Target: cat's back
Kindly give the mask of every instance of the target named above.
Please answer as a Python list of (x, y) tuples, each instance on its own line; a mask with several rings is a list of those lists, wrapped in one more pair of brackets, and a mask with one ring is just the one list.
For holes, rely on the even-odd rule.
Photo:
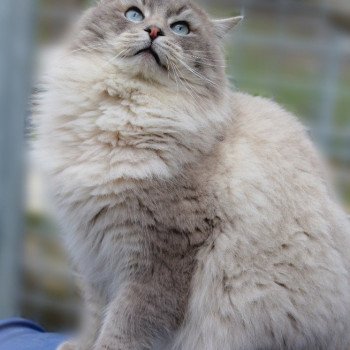
[[(280, 147), (285, 145), (288, 152), (291, 156), (296, 154), (302, 150), (304, 154), (306, 148), (311, 154), (315, 153), (307, 135), (307, 130), (298, 120), (294, 115), (272, 100), (265, 98), (237, 92), (232, 94), (232, 105), (233, 121), (227, 135), (227, 145), (233, 145), (245, 140), (253, 148), (273, 148), (277, 145)], [(281, 153), (285, 149), (280, 149)]]
[[(201, 297), (207, 283), (211, 281), (210, 293), (221, 296), (218, 313), (225, 309), (225, 316), (236, 326), (234, 334), (244, 334), (249, 326), (247, 338), (240, 340), (232, 336), (232, 348), (307, 349), (347, 349), (350, 343), (350, 313), (349, 244), (350, 230), (345, 214), (330, 195), (322, 164), (306, 130), (296, 118), (272, 101), (237, 93), (232, 98), (233, 121), (216, 156), (220, 160), (217, 164), (212, 179), (212, 186), (218, 205), (217, 211), (221, 224), (212, 243), (202, 250), (198, 256), (200, 269), (194, 279), (197, 284), (193, 299)], [(252, 341), (259, 338), (259, 346)], [(227, 317), (228, 309), (232, 314)]]
[[(348, 349), (350, 344), (350, 283), (349, 242), (350, 232), (345, 213), (336, 203), (329, 190), (321, 161), (305, 129), (297, 118), (272, 101), (235, 92), (232, 96), (232, 123), (227, 129), (226, 136), (214, 158), (218, 160), (212, 170), (211, 186), (219, 224), (210, 242), (198, 254), (198, 268), (195, 274), (191, 302), (199, 311), (196, 317), (202, 321), (208, 319), (207, 314), (214, 314), (219, 325), (217, 329), (226, 329), (231, 338), (222, 340), (222, 349), (298, 349), (303, 350)], [(205, 331), (219, 343), (221, 333), (212, 331), (208, 326)], [(205, 301), (214, 294), (218, 303), (209, 307)]]
[(279, 238), (290, 235), (294, 235), (295, 231), (310, 232), (311, 237), (305, 236), (311, 240), (314, 234), (316, 239), (331, 245), (335, 241), (348, 265), (350, 271), (349, 255), (350, 243), (350, 226), (346, 214), (339, 206), (332, 190), (324, 163), (309, 137), (307, 130), (294, 115), (273, 101), (263, 98), (241, 93), (233, 93), (232, 100), (233, 123), (227, 131), (226, 138), (219, 150), (221, 161), (213, 181), (220, 197), (224, 198), (227, 205), (223, 207), (229, 217), (238, 217), (243, 221), (258, 225), (255, 229), (263, 233), (262, 225), (275, 225), (275, 229), (267, 230), (273, 237), (277, 234)]
[[(219, 152), (221, 160), (213, 180), (216, 195), (220, 200), (221, 210), (227, 221), (233, 239), (241, 245), (242, 251), (246, 251), (255, 264), (266, 265), (266, 261), (272, 262), (271, 269), (276, 269), (273, 264), (280, 264), (282, 259), (288, 267), (287, 261), (305, 271), (312, 271), (320, 276), (328, 269), (329, 278), (338, 275), (340, 285), (349, 283), (350, 260), (349, 256), (350, 246), (350, 224), (344, 211), (340, 208), (329, 184), (324, 165), (308, 134), (307, 130), (294, 115), (288, 112), (276, 103), (267, 99), (240, 93), (234, 93), (232, 102), (234, 118)], [(311, 264), (316, 264), (321, 270), (305, 268), (308, 264), (302, 266), (307, 255)]]
[(242, 93), (232, 93), (232, 121), (226, 132), (226, 137), (219, 150), (222, 160), (220, 171), (230, 173), (231, 176), (227, 176), (227, 181), (241, 181), (248, 185), (256, 180), (255, 185), (272, 184), (283, 184), (285, 195), (291, 186), (303, 188), (308, 193), (317, 193), (321, 196), (329, 197), (329, 190), (327, 180), (327, 173), (323, 162), (309, 136), (307, 128), (302, 125), (298, 118), (275, 102), (271, 100)]
[(240, 189), (246, 191), (252, 186), (251, 191), (255, 193), (257, 189), (263, 191), (265, 195), (271, 198), (276, 195), (287, 200), (286, 196), (295, 194), (289, 192), (297, 187), (311, 195), (328, 196), (328, 191), (324, 166), (309, 137), (307, 130), (298, 120), (295, 116), (273, 101), (260, 97), (256, 97), (242, 93), (232, 93), (232, 121), (226, 132), (226, 137), (219, 149), (219, 156), (222, 160), (217, 173), (229, 187), (235, 188), (235, 194), (239, 195)]

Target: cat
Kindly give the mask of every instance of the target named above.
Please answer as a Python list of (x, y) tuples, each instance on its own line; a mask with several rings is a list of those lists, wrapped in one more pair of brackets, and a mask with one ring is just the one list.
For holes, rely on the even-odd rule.
[(265, 349), (324, 350), (348, 350), (350, 345), (350, 230), (346, 215), (329, 188), (323, 163), (304, 128), (293, 115), (272, 101), (240, 92), (231, 87), (225, 72), (225, 61), (222, 48), (224, 36), (240, 22), (240, 17), (212, 21), (203, 9), (188, 0), (101, 0), (84, 14), (69, 42), (64, 45), (63, 54), (48, 72), (35, 115), (35, 150), (48, 177), (59, 221), (64, 231), (72, 262), (79, 276), (85, 305), (81, 334), (77, 339), (60, 345), (59, 350), (139, 350), (155, 348), (177, 350), (259, 350)]

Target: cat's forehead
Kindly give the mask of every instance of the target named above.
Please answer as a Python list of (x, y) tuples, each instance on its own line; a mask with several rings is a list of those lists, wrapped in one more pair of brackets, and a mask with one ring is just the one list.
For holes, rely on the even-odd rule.
[(161, 13), (168, 17), (172, 16), (176, 16), (186, 12), (192, 12), (199, 16), (203, 18), (207, 17), (204, 11), (200, 9), (197, 5), (193, 4), (192, 1), (186, 0), (116, 0), (121, 2), (124, 6), (137, 6), (145, 8), (149, 10), (154, 13)]
[(164, 8), (179, 7), (186, 6), (191, 7), (192, 5), (191, 1), (187, 0), (118, 0), (124, 4), (128, 4), (132, 3), (136, 5), (145, 6), (154, 9)]

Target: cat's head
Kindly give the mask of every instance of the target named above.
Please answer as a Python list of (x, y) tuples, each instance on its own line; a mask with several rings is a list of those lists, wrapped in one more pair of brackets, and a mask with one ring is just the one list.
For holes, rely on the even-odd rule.
[(74, 45), (77, 50), (95, 51), (104, 54), (107, 62), (115, 64), (121, 70), (131, 75), (153, 80), (168, 85), (173, 84), (180, 88), (186, 89), (188, 84), (204, 88), (209, 91), (214, 92), (222, 87), (225, 81), (224, 59), (221, 47), (221, 42), (226, 33), (240, 21), (240, 17), (231, 18), (224, 20), (211, 20), (205, 12), (196, 5), (187, 0), (102, 0), (85, 15), (81, 23)]
[(180, 172), (185, 165), (198, 162), (199, 157), (210, 153), (225, 133), (227, 120), (232, 118), (230, 93), (225, 75), (224, 60), (221, 43), (225, 34), (239, 22), (241, 18), (212, 21), (205, 12), (188, 0), (101, 0), (83, 16), (77, 28), (76, 34), (70, 37), (69, 53), (60, 58), (57, 65), (50, 65), (46, 85), (42, 95), (38, 114), (39, 152), (46, 153), (45, 162), (51, 172), (59, 174), (64, 173), (67, 179), (74, 179), (79, 183), (85, 181), (89, 189), (93, 181), (97, 183), (126, 177), (140, 179), (155, 177), (168, 178)]

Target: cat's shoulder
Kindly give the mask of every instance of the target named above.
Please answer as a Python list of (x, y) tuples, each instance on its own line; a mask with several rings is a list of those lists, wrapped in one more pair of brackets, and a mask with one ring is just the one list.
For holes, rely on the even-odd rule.
[(261, 139), (267, 142), (279, 142), (302, 138), (304, 137), (307, 130), (298, 119), (296, 116), (289, 112), (279, 104), (270, 99), (258, 96), (253, 96), (246, 93), (237, 92), (232, 94), (232, 107), (234, 116), (230, 131), (236, 134), (242, 133), (247, 138), (252, 137), (257, 140)]
[[(222, 200), (224, 210), (229, 210), (226, 215), (232, 215), (240, 210), (248, 216), (259, 217), (255, 209), (269, 206), (271, 200), (286, 211), (290, 210), (289, 204), (295, 200), (286, 201), (286, 194), (298, 201), (305, 195), (305, 201), (310, 200), (309, 195), (317, 203), (323, 200), (323, 196), (327, 193), (324, 180), (325, 175), (323, 163), (311, 141), (306, 129), (298, 119), (278, 104), (265, 98), (255, 97), (245, 94), (238, 93), (233, 95), (232, 109), (234, 114), (231, 126), (227, 128), (225, 140), (221, 143), (216, 156), (217, 162), (212, 179), (213, 187), (217, 197)], [(250, 203), (251, 207), (247, 207), (246, 202)]]
[[(277, 103), (271, 100), (242, 93), (233, 93), (232, 98), (232, 112), (233, 116), (231, 124), (226, 130), (226, 136), (219, 148), (219, 154), (217, 158), (221, 160), (218, 174), (226, 174), (229, 179), (240, 178), (244, 181), (254, 178), (256, 180), (262, 176), (272, 178), (271, 174), (288, 178), (296, 173), (296, 169), (302, 167), (307, 171), (318, 176), (322, 173), (322, 163), (311, 141), (306, 128), (295, 116)], [(285, 169), (289, 169), (286, 173)]]

